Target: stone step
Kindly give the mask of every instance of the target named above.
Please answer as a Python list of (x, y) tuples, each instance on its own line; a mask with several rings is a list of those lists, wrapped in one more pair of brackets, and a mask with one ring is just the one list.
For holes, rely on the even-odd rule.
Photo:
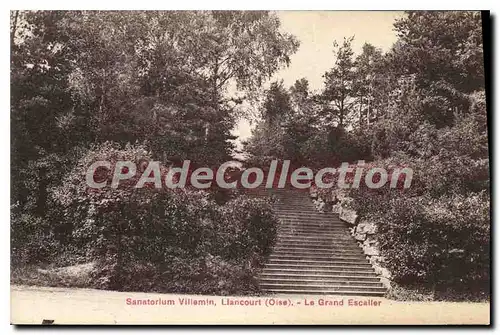
[[(338, 214), (330, 212), (321, 212), (314, 209), (314, 207), (307, 206), (306, 208), (296, 207), (293, 206), (297, 205), (295, 204), (289, 204), (288, 203), (289, 207), (294, 207), (290, 209), (279, 208), (275, 208), (276, 206), (279, 207), (279, 203), (276, 203), (274, 207), (272, 208), (274, 208), (281, 213), (285, 214), (300, 215), (305, 215), (309, 214), (309, 213), (319, 217), (325, 217), (338, 218), (339, 216)], [(301, 204), (297, 204), (298, 205), (303, 205)]]
[(291, 219), (311, 221), (319, 220), (322, 222), (342, 222), (339, 217), (333, 217), (335, 216), (330, 217), (326, 216), (316, 216), (317, 214), (305, 212), (299, 213), (288, 213), (282, 212), (273, 208), (273, 212), (279, 217), (281, 217)]
[(352, 252), (353, 251), (358, 251), (363, 255), (362, 249), (350, 243), (345, 243), (342, 241), (336, 240), (331, 242), (325, 243), (318, 243), (318, 241), (308, 241), (294, 242), (289, 240), (283, 239), (278, 239), (274, 247), (277, 250), (293, 250), (299, 252), (301, 251), (315, 253), (313, 252), (323, 253), (327, 252), (346, 251)]
[(338, 229), (315, 230), (302, 228), (278, 227), (278, 235), (293, 235), (309, 237), (325, 236), (326, 237), (343, 237), (347, 239), (346, 234), (348, 233), (344, 230)]
[(284, 204), (302, 202), (307, 203), (311, 205), (314, 205), (310, 198), (306, 196), (300, 196), (298, 197), (288, 193), (274, 193), (275, 197), (279, 200), (281, 200)]
[[(278, 198), (276, 202), (275, 202), (273, 206), (280, 209), (287, 210), (291, 210), (300, 211), (304, 209), (305, 210), (311, 210), (317, 213), (322, 213), (316, 209), (316, 207), (311, 201), (307, 200), (303, 200), (293, 201), (286, 199)], [(306, 207), (304, 208), (298, 208), (294, 206), (297, 204), (303, 205)]]
[(297, 235), (297, 234), (306, 236), (319, 237), (323, 236), (328, 237), (336, 237), (348, 240), (354, 242), (355, 241), (348, 229), (337, 227), (327, 227), (323, 228), (303, 226), (297, 225), (279, 225), (277, 230), (278, 234), (292, 234)]
[(370, 271), (374, 271), (372, 266), (367, 262), (349, 262), (343, 261), (337, 262), (329, 261), (331, 262), (314, 261), (288, 260), (288, 261), (279, 259), (275, 261), (270, 260), (266, 263), (265, 270), (269, 267), (273, 267), (277, 269), (302, 270), (309, 270), (328, 271), (332, 270), (336, 271), (341, 270), (351, 270)]
[(339, 249), (321, 250), (320, 251), (308, 249), (281, 248), (278, 247), (273, 249), (273, 254), (284, 253), (282, 254), (299, 255), (308, 255), (327, 256), (331, 256), (335, 255), (340, 256), (360, 256), (364, 255), (362, 251), (343, 250)]
[(338, 243), (325, 245), (315, 245), (307, 242), (303, 243), (286, 243), (280, 242), (275, 244), (275, 247), (283, 249), (289, 249), (300, 250), (304, 249), (311, 250), (320, 250), (327, 251), (339, 249), (346, 251), (361, 251), (361, 249), (355, 245)]
[(334, 235), (336, 236), (327, 236), (319, 237), (320, 235), (316, 236), (312, 239), (308, 239), (302, 238), (302, 235), (298, 235), (292, 234), (292, 236), (284, 236), (282, 239), (280, 234), (278, 234), (277, 241), (281, 241), (286, 240), (289, 242), (308, 243), (313, 245), (316, 244), (322, 244), (331, 245), (332, 243), (337, 244), (351, 245), (355, 247), (359, 247), (358, 246), (352, 237), (346, 233), (339, 232)]
[(328, 214), (317, 212), (307, 211), (309, 212), (304, 212), (296, 210), (284, 211), (286, 210), (280, 210), (274, 209), (274, 213), (275, 212), (281, 217), (301, 218), (306, 219), (323, 219), (336, 220), (340, 221), (338, 214)]
[(304, 218), (297, 217), (293, 217), (281, 215), (280, 216), (279, 214), (275, 216), (280, 219), (280, 221), (284, 222), (299, 223), (303, 224), (320, 225), (329, 225), (327, 224), (348, 227), (348, 225), (344, 222), (339, 219), (322, 219), (318, 218), (302, 217)]
[(302, 220), (290, 219), (286, 218), (284, 219), (278, 216), (279, 222), (279, 226), (291, 226), (294, 228), (298, 228), (302, 227), (308, 229), (317, 229), (322, 230), (331, 228), (331, 229), (335, 228), (344, 230), (349, 231), (348, 227), (342, 223), (337, 222), (319, 221), (311, 222), (313, 221), (306, 221)]
[(315, 209), (318, 213), (315, 206), (310, 200), (306, 199), (293, 199), (295, 200), (281, 198), (277, 197), (277, 201), (275, 204), (276, 207), (285, 207), (290, 208), (294, 210), (298, 210), (299, 208), (293, 206), (297, 204), (304, 205), (308, 208), (310, 208)]
[(275, 194), (281, 196), (285, 196), (293, 198), (306, 198), (310, 199), (309, 193), (305, 192), (300, 192), (302, 191), (297, 192), (297, 190), (287, 190), (273, 186), (273, 188), (269, 189), (268, 188), (269, 193)]
[(298, 215), (303, 214), (313, 214), (318, 216), (331, 217), (338, 217), (339, 214), (332, 212), (321, 212), (316, 209), (313, 205), (305, 203), (304, 204), (298, 203), (293, 204), (289, 203), (290, 204), (285, 205), (279, 202), (274, 202), (272, 206), (273, 210), (280, 213), (293, 215), (298, 214)]
[(341, 245), (332, 245), (327, 248), (317, 248), (314, 245), (293, 247), (289, 246), (284, 246), (280, 244), (275, 246), (273, 250), (278, 251), (278, 250), (282, 252), (288, 251), (296, 253), (300, 253), (319, 254), (325, 253), (334, 254), (338, 252), (343, 252), (354, 253), (358, 255), (364, 255), (364, 254), (361, 248), (353, 247), (349, 248), (345, 248)]
[(294, 284), (298, 286), (304, 285), (327, 286), (351, 286), (367, 287), (378, 288), (383, 288), (382, 282), (370, 281), (359, 281), (348, 279), (336, 279), (330, 278), (326, 279), (316, 279), (294, 278), (277, 278), (259, 277), (260, 284), (261, 288), (263, 284), (277, 284), (290, 285)]
[(307, 195), (303, 195), (297, 196), (293, 194), (285, 192), (281, 192), (283, 193), (274, 193), (274, 196), (278, 199), (283, 201), (283, 203), (306, 202), (304, 203), (307, 203), (313, 205), (312, 201)]
[(318, 229), (320, 230), (331, 229), (343, 230), (348, 232), (349, 228), (344, 225), (344, 224), (336, 222), (325, 222), (315, 221), (317, 222), (299, 220), (289, 219), (284, 219), (278, 216), (279, 222), (279, 227), (288, 226), (292, 228)]
[(294, 278), (317, 279), (319, 280), (332, 278), (337, 279), (343, 279), (347, 280), (350, 279), (360, 281), (366, 281), (381, 282), (375, 272), (361, 270), (355, 267), (351, 271), (352, 274), (346, 274), (345, 271), (340, 271), (346, 269), (338, 266), (339, 270), (327, 269), (295, 269), (281, 268), (264, 268), (258, 277), (275, 278)]
[(295, 290), (306, 291), (310, 290), (315, 291), (323, 291), (330, 292), (337, 295), (339, 291), (346, 291), (369, 292), (375, 292), (385, 294), (385, 288), (381, 287), (374, 287), (354, 285), (327, 285), (329, 284), (322, 285), (318, 283), (310, 284), (281, 283), (262, 283), (258, 285), (263, 289), (272, 290)]
[(296, 218), (288, 217), (277, 215), (275, 215), (279, 220), (283, 224), (300, 225), (309, 226), (314, 227), (312, 226), (323, 227), (336, 227), (348, 229), (350, 227), (340, 220), (325, 220), (305, 218)]
[(259, 276), (260, 279), (276, 279), (274, 280), (283, 279), (295, 279), (326, 280), (352, 281), (359, 282), (363, 282), (380, 283), (379, 277), (366, 275), (364, 276), (332, 275), (304, 273), (288, 273), (266, 272), (262, 272)]
[(331, 229), (342, 230), (348, 232), (349, 232), (349, 229), (344, 226), (339, 224), (323, 223), (324, 224), (318, 223), (314, 224), (310, 223), (303, 223), (299, 222), (289, 221), (280, 220), (280, 223), (278, 227), (283, 228), (299, 229), (308, 230), (317, 230), (320, 232), (327, 230), (333, 230)]
[(328, 295), (349, 296), (385, 296), (385, 290), (382, 292), (381, 290), (363, 291), (350, 290), (346, 289), (347, 290), (336, 291), (317, 289), (280, 289), (274, 288), (272, 289), (261, 289), (265, 292), (273, 294), (281, 294), (294, 295), (292, 294), (302, 295), (306, 294), (313, 295)]
[(286, 237), (278, 237), (276, 241), (276, 246), (283, 246), (283, 244), (290, 244), (295, 245), (299, 247), (310, 247), (314, 248), (319, 247), (321, 248), (326, 247), (332, 248), (343, 249), (346, 247), (352, 246), (354, 248), (361, 249), (350, 242), (352, 241), (343, 240), (336, 238), (327, 240), (309, 239), (293, 238), (284, 236)]
[(269, 260), (288, 260), (295, 261), (293, 260), (314, 261), (323, 261), (327, 262), (334, 261), (357, 262), (369, 264), (366, 259), (366, 256), (360, 254), (355, 256), (345, 255), (326, 255), (328, 256), (309, 254), (292, 254), (284, 252), (278, 252), (274, 251), (269, 255)]
[(324, 254), (302, 253), (291, 253), (286, 251), (276, 250), (269, 255), (269, 259), (278, 260), (276, 259), (300, 260), (309, 261), (309, 260), (330, 262), (328, 261), (366, 261), (366, 256), (362, 254), (349, 254), (337, 252), (337, 253)]
[(276, 216), (280, 221), (280, 222), (288, 224), (297, 224), (315, 226), (322, 226), (320, 227), (329, 226), (334, 226), (348, 228), (350, 227), (345, 223), (338, 219), (332, 220), (315, 219), (307, 218), (288, 217), (280, 215), (276, 215)]
[(304, 196), (309, 197), (309, 193), (307, 189), (288, 188), (284, 188), (276, 187), (279, 185), (275, 184), (271, 189), (272, 192), (280, 194), (290, 195), (298, 197), (300, 197)]
[(342, 230), (335, 231), (337, 230), (327, 230), (320, 234), (303, 233), (299, 232), (291, 231), (282, 231), (278, 231), (278, 236), (281, 238), (297, 238), (303, 239), (308, 241), (317, 240), (333, 240), (339, 237), (343, 237), (348, 233)]
[(332, 231), (345, 232), (350, 233), (349, 229), (343, 226), (336, 224), (327, 224), (329, 223), (321, 224), (308, 224), (297, 222), (287, 222), (280, 220), (278, 227), (282, 229), (286, 228), (291, 229), (307, 231), (312, 231), (316, 232), (320, 234), (327, 231)]
[(283, 223), (278, 226), (278, 231), (289, 230), (301, 232), (306, 233), (314, 233), (318, 236), (322, 236), (325, 233), (335, 234), (340, 237), (344, 237), (348, 236), (354, 241), (353, 237), (350, 234), (349, 230), (343, 227), (333, 226), (328, 226), (324, 227), (318, 226), (312, 226), (296, 224), (285, 224)]
[(278, 207), (283, 210), (287, 210), (291, 211), (300, 212), (303, 208), (293, 207), (298, 204), (305, 206), (304, 210), (311, 210), (318, 214), (336, 214), (332, 212), (329, 212), (319, 211), (314, 203), (307, 199), (293, 200), (280, 198), (276, 198), (276, 200), (273, 206)]
[(320, 214), (321, 216), (321, 212), (317, 211), (311, 204), (307, 203), (293, 203), (295, 204), (290, 203), (286, 205), (286, 207), (282, 204), (278, 202), (274, 202), (276, 203), (273, 203), (272, 208), (275, 212), (279, 213), (288, 214), (298, 214), (303, 213)]
[[(278, 237), (282, 235), (294, 235), (292, 237), (299, 238), (299, 239), (303, 237), (307, 238), (308, 237), (315, 240), (320, 239), (328, 239), (330, 240), (335, 239), (339, 239), (351, 242), (351, 243), (355, 243), (354, 238), (350, 234), (348, 230), (342, 229), (334, 229), (336, 228), (329, 229), (325, 229), (321, 231), (315, 233), (296, 233), (295, 230), (301, 227), (293, 227), (285, 226), (287, 227), (279, 226), (277, 231)], [(307, 231), (307, 228), (300, 229)]]
[(282, 230), (287, 229), (294, 230), (298, 232), (309, 233), (321, 234), (329, 231), (332, 232), (349, 232), (349, 229), (345, 227), (341, 226), (332, 225), (328, 226), (317, 226), (319, 227), (297, 224), (288, 224), (282, 223), (277, 227)]
[(309, 204), (313, 204), (313, 203), (309, 197), (303, 195), (299, 196), (296, 196), (292, 194), (284, 192), (285, 193), (274, 193), (275, 197), (280, 200), (281, 200), (285, 203), (301, 202), (305, 202)]
[(306, 226), (317, 227), (339, 227), (346, 228), (347, 230), (348, 227), (344, 222), (332, 220), (321, 220), (307, 219), (293, 218), (280, 216), (278, 215), (277, 217), (282, 224), (302, 225)]
[(361, 268), (366, 269), (370, 269), (373, 267), (364, 259), (356, 260), (337, 258), (339, 259), (334, 259), (322, 260), (293, 258), (275, 257), (269, 257), (268, 264), (298, 265), (324, 266), (348, 266)]
[(278, 243), (304, 244), (302, 245), (317, 246), (348, 245), (356, 245), (353, 242), (346, 239), (343, 240), (339, 238), (326, 238), (320, 239), (322, 238), (310, 239), (305, 239), (298, 237), (290, 238), (292, 237), (281, 237), (279, 235), (276, 241)]
[(327, 229), (320, 231), (315, 231), (304, 229), (299, 230), (292, 228), (283, 228), (279, 227), (278, 230), (278, 236), (282, 236), (307, 237), (316, 238), (321, 235), (322, 237), (348, 241), (352, 243), (355, 243), (353, 238), (349, 234), (349, 233), (343, 230)]
[[(297, 240), (305, 242), (311, 242), (309, 243), (314, 244), (317, 242), (324, 242), (329, 243), (340, 242), (339, 235), (329, 236), (310, 236), (293, 234), (289, 235), (279, 234), (278, 237), (277, 241), (288, 241)], [(344, 241), (346, 245), (350, 242), (346, 238)]]
[[(315, 213), (320, 213), (313, 204), (307, 201), (294, 203), (286, 202), (282, 202), (279, 200), (273, 204), (273, 209), (286, 212), (286, 211), (303, 212), (303, 211)], [(301, 206), (302, 207), (297, 207), (297, 205)]]
[(313, 246), (307, 245), (309, 246), (291, 246), (275, 245), (273, 250), (287, 250), (295, 252), (319, 253), (332, 252), (349, 252), (361, 254), (364, 254), (361, 248), (354, 246), (346, 245), (348, 246), (342, 246), (334, 245), (324, 248)]
[(332, 225), (319, 226), (308, 225), (297, 223), (287, 223), (283, 222), (277, 226), (279, 230), (289, 229), (298, 231), (306, 233), (306, 232), (311, 233), (317, 233), (318, 236), (320, 236), (324, 233), (336, 233), (341, 235), (343, 234), (347, 234), (351, 237), (349, 229), (344, 227)]
[(274, 247), (293, 248), (309, 248), (318, 249), (331, 250), (335, 248), (346, 250), (362, 250), (359, 247), (351, 243), (345, 243), (338, 241), (326, 243), (313, 243), (305, 241), (296, 242), (290, 241), (277, 241)]
[(361, 276), (376, 276), (375, 271), (371, 268), (343, 265), (323, 265), (325, 266), (317, 265), (297, 265), (291, 266), (288, 264), (280, 264), (268, 263), (262, 272), (264, 274), (301, 274), (308, 275), (306, 274), (327, 275), (339, 275), (352, 277)]

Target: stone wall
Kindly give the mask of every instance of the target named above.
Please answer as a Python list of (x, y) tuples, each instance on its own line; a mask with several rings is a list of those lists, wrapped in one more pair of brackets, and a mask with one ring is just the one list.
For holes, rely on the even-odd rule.
[(313, 187), (310, 190), (310, 195), (318, 211), (323, 212), (331, 212), (339, 214), (340, 219), (347, 223), (351, 234), (363, 250), (367, 258), (372, 265), (375, 271), (380, 278), (382, 283), (389, 289), (391, 285), (391, 272), (383, 266), (384, 257), (380, 255), (379, 244), (377, 237), (377, 225), (373, 222), (366, 220), (360, 219), (359, 216), (352, 207), (354, 199), (348, 196), (346, 190), (334, 190), (326, 192), (318, 192), (317, 188)]

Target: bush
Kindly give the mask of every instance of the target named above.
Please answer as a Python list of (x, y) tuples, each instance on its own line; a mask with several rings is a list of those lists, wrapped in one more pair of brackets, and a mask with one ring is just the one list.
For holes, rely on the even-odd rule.
[[(123, 290), (148, 290), (154, 287), (169, 292), (232, 294), (248, 292), (254, 292), (257, 288), (251, 279), (262, 262), (263, 257), (268, 253), (276, 235), (277, 222), (268, 206), (258, 200), (240, 197), (220, 207), (203, 192), (161, 193), (138, 192), (111, 211), (98, 209), (95, 215), (96, 219), (77, 231), (86, 242), (89, 252), (102, 261), (101, 272), (97, 274), (97, 281), (99, 287)], [(141, 201), (147, 196), (151, 198), (147, 201)]]
[(393, 284), (386, 294), (387, 298), (398, 301), (433, 301), (435, 296), (433, 291), (427, 288), (423, 288), (416, 285), (411, 286), (406, 285), (405, 287), (395, 284)]
[(11, 208), (11, 261), (13, 265), (18, 264), (18, 265), (36, 262), (42, 262), (50, 260), (55, 256), (59, 247), (59, 243), (55, 239), (53, 234), (47, 221), (42, 218), (29, 214), (20, 213), (15, 208)]
[(438, 292), (453, 290), (459, 294), (467, 292), (489, 292), (490, 260), (489, 236), (490, 232), (489, 195), (484, 191), (479, 193), (470, 193), (465, 196), (458, 194), (435, 199), (428, 196), (414, 197), (405, 197), (390, 195), (370, 196), (358, 194), (356, 204), (360, 208), (364, 208), (364, 217), (368, 216), (378, 224), (380, 248), (395, 282), (404, 285), (413, 285), (418, 284), (434, 289)]
[(54, 192), (55, 197), (64, 207), (64, 221), (73, 222), (72, 243), (86, 251), (89, 260), (95, 260), (99, 263), (98, 270), (94, 275), (94, 287), (122, 290), (159, 290), (191, 293), (238, 294), (254, 292), (257, 288), (252, 278), (265, 256), (269, 251), (276, 235), (277, 221), (269, 205), (262, 200), (239, 197), (219, 206), (208, 192), (188, 189), (134, 189), (135, 180), (116, 189), (87, 190), (83, 176), (87, 167), (95, 160), (129, 160), (137, 163), (147, 157), (147, 151), (141, 146), (129, 146), (123, 150), (107, 144), (90, 151), (69, 174), (63, 186)]

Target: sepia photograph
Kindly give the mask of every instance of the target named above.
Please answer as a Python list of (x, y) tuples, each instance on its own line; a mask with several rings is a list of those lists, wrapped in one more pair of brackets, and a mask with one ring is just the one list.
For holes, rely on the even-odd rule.
[(490, 148), (491, 121), (490, 86), (490, 11), (374, 11), (134, 10), (10, 10), (10, 324), (19, 325), (491, 325), (491, 221)]

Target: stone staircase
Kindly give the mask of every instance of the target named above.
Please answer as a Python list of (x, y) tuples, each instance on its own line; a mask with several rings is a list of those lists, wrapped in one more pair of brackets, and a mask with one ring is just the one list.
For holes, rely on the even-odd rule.
[(274, 195), (277, 199), (277, 203), (273, 207), (280, 220), (277, 241), (262, 272), (258, 277), (261, 289), (266, 292), (274, 293), (373, 296), (383, 296), (386, 290), (382, 284), (360, 248), (350, 234), (347, 227), (336, 214), (317, 212), (310, 198), (307, 191), (287, 189), (267, 189), (263, 188), (249, 189), (249, 194), (258, 197), (262, 197)]

